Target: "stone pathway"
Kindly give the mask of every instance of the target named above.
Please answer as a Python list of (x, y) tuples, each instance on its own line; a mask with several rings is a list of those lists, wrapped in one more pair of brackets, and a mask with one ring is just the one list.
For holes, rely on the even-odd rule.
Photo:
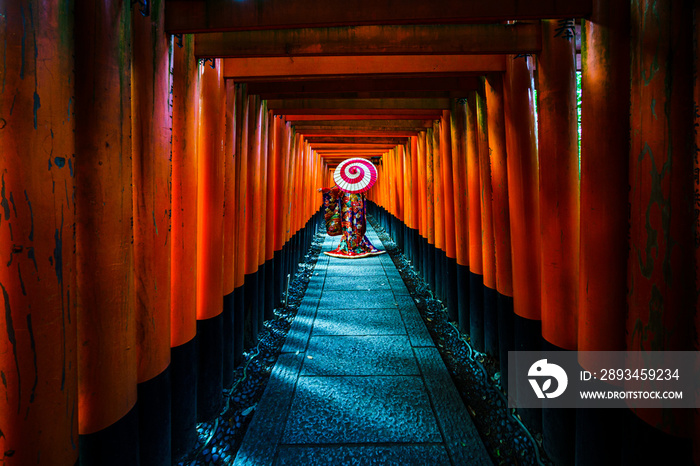
[[(486, 465), (493, 464), (399, 274), (388, 255), (352, 260), (334, 258), (321, 254), (301, 305), (234, 463), (240, 465)], [(322, 250), (331, 251), (337, 244), (338, 238), (326, 237)], [(371, 226), (367, 236), (377, 248), (384, 248)]]

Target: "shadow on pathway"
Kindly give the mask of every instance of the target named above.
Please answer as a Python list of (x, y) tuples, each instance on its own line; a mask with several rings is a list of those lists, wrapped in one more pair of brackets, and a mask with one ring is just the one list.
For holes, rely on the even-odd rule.
[[(330, 465), (353, 464), (416, 465), (491, 465), (491, 460), (406, 288), (390, 257), (386, 254), (357, 260), (337, 259), (321, 254), (303, 300), (235, 460), (235, 465)], [(380, 249), (384, 248), (375, 231), (369, 227), (367, 237)], [(336, 246), (337, 239), (327, 236), (322, 249), (327, 252)]]

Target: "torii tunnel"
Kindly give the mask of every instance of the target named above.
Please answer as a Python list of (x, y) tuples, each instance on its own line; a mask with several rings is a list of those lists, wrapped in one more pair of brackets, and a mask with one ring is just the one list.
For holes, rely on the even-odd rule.
[[(194, 441), (196, 423), (215, 416), (245, 350), (252, 347), (311, 242), (322, 217), (320, 188), (333, 185), (332, 171), (346, 157), (368, 157), (378, 168), (378, 181), (368, 193), (369, 213), (385, 228), (477, 350), (499, 359), (505, 377), (509, 350), (614, 351), (698, 351), (700, 164), (698, 157), (698, 2), (663, 0), (384, 1), (380, 0), (0, 0), (0, 284), (4, 308), (0, 326), (0, 454), (4, 465), (168, 465)], [(522, 410), (522, 420), (542, 435), (543, 446), (555, 464), (700, 464), (700, 417), (697, 409), (581, 410)], [(577, 72), (581, 78), (580, 125), (577, 121)]]

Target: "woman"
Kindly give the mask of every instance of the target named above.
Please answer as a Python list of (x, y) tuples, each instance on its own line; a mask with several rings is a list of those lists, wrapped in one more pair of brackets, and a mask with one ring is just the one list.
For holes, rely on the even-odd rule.
[(327, 232), (330, 236), (342, 235), (338, 247), (332, 251), (324, 253), (330, 256), (339, 258), (354, 259), (385, 253), (385, 251), (376, 249), (365, 235), (366, 231), (366, 210), (364, 193), (346, 193), (337, 186), (319, 189), (323, 193), (324, 209), (324, 217), (326, 222)]

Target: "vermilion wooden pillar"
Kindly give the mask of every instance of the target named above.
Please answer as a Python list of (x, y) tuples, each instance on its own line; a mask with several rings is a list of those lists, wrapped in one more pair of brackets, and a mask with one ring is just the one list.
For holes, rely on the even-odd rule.
[(435, 272), (436, 270), (435, 258), (436, 238), (435, 213), (435, 196), (434, 173), (434, 154), (432, 141), (433, 137), (433, 131), (430, 127), (425, 133), (425, 151), (426, 173), (426, 197), (427, 241), (428, 245), (425, 257), (426, 265), (426, 280), (429, 284), (432, 291), (436, 292)]
[(505, 62), (507, 67), (504, 89), (504, 107), (506, 119), (506, 141), (508, 157), (508, 185), (513, 265), (514, 310), (516, 315), (532, 321), (539, 321), (541, 317), (540, 302), (540, 247), (541, 237), (539, 229), (539, 172), (536, 131), (534, 115), (534, 93), (527, 58), (516, 58), (510, 55)]
[(410, 146), (404, 144), (400, 146), (402, 155), (403, 173), (402, 177), (403, 183), (403, 195), (402, 204), (404, 208), (403, 212), (404, 218), (404, 234), (403, 238), (404, 244), (403, 251), (408, 260), (412, 260), (413, 254), (412, 236), (413, 226), (413, 212), (412, 189), (412, 170)]
[(396, 183), (396, 215), (398, 222), (397, 234), (398, 242), (398, 246), (403, 250), (405, 250), (404, 239), (404, 234), (406, 218), (406, 208), (404, 196), (404, 185), (406, 178), (404, 175), (405, 171), (404, 160), (404, 149), (403, 145), (397, 145), (394, 149), (396, 160), (396, 172), (397, 176), (395, 177)]
[(257, 238), (258, 296), (257, 315), (258, 313), (258, 332), (262, 331), (265, 318), (266, 298), (266, 290), (270, 285), (266, 280), (267, 269), (265, 261), (266, 251), (266, 227), (267, 211), (266, 207), (267, 199), (267, 118), (268, 114), (267, 109), (266, 102), (259, 102), (258, 121), (256, 126), (255, 141), (256, 150), (259, 154), (258, 158), (260, 164), (258, 170), (258, 188), (255, 192), (256, 196), (254, 202), (255, 207), (254, 214), (254, 221), (258, 223), (259, 227), (259, 233)]
[(487, 103), (488, 133), (492, 195), (492, 214), (494, 238), (497, 301), (495, 311), (497, 315), (497, 338), (495, 342), (486, 339), (487, 351), (489, 347), (500, 360), (501, 374), (507, 370), (507, 352), (513, 350), (514, 343), (513, 312), (512, 257), (510, 231), (509, 201), (504, 107), (503, 98), (503, 77), (500, 73), (486, 76), (485, 85), (485, 92)]
[(433, 206), (435, 217), (435, 249), (434, 253), (435, 275), (435, 286), (434, 291), (441, 300), (445, 301), (445, 265), (446, 261), (445, 246), (445, 209), (442, 164), (443, 162), (441, 148), (439, 120), (434, 120), (432, 130), (432, 141), (433, 169), (432, 173), (433, 181)]
[(542, 334), (544, 339), (558, 348), (577, 349), (577, 338), (579, 251), (579, 165), (577, 142), (576, 83), (575, 41), (573, 37), (568, 39), (558, 32), (559, 23), (555, 21), (544, 21), (542, 30), (543, 50), (538, 56), (538, 84), (540, 184), (540, 221), (542, 237)]
[(131, 144), (131, 4), (125, 1), (83, 2), (75, 11), (75, 172), (77, 280), (77, 302), (79, 401), (78, 405), (80, 462), (84, 466), (138, 464), (137, 360), (132, 217), (133, 213)]
[[(504, 107), (506, 122), (506, 136), (511, 244), (512, 252), (515, 350), (539, 350), (541, 337), (540, 284), (540, 246), (541, 238), (539, 224), (539, 172), (535, 121), (534, 90), (529, 63), (530, 58), (517, 58), (509, 54), (506, 58), (506, 69), (504, 85)], [(539, 431), (541, 411), (535, 410), (520, 410), (525, 424)]]
[(132, 15), (132, 135), (134, 234), (134, 255), (137, 331), (140, 459), (142, 464), (171, 465), (170, 299), (170, 266), (171, 158), (171, 120), (170, 105), (171, 81), (170, 42), (164, 31), (164, 2), (156, 1), (151, 3), (151, 16)]
[(235, 167), (237, 154), (237, 125), (236, 116), (240, 114), (237, 110), (241, 103), (236, 101), (236, 86), (233, 80), (227, 79), (225, 83), (226, 104), (225, 109), (224, 166), (225, 188), (224, 192), (223, 273), (223, 291), (224, 295), (223, 316), (223, 387), (228, 389), (232, 386), (235, 366), (235, 356), (236, 336), (234, 331), (235, 325), (235, 270), (237, 257), (235, 253), (236, 239), (236, 172)]
[(23, 0), (3, 3), (0, 21), (0, 36), (4, 40), (0, 58), (2, 65), (0, 95), (0, 256), (2, 263), (0, 279), (4, 316), (0, 321), (0, 363), (3, 387), (0, 404), (0, 449), (4, 465), (75, 465), (78, 458), (78, 378), (76, 297), (75, 182), (73, 35), (73, 2), (42, 2)]
[(454, 192), (456, 264), (458, 293), (457, 300), (459, 329), (464, 332), (469, 332), (470, 291), (469, 256), (470, 251), (469, 236), (469, 205), (466, 149), (467, 137), (466, 99), (455, 99), (452, 104), (451, 119), (452, 169)]
[[(297, 196), (301, 194), (304, 181), (305, 167), (307, 162), (308, 154), (310, 150), (308, 142), (302, 136), (298, 151), (298, 156), (295, 161), (295, 169), (293, 195)], [(296, 208), (293, 209), (295, 222), (293, 230), (295, 235), (295, 261), (294, 270), (296, 271), (299, 261), (301, 249), (301, 243), (300, 239), (303, 222), (304, 208), (303, 199), (302, 202), (296, 202)]]
[(401, 247), (400, 242), (399, 226), (400, 216), (400, 195), (399, 174), (401, 169), (400, 166), (397, 147), (394, 147), (385, 155), (391, 159), (391, 187), (389, 203), (389, 211), (391, 215), (390, 221), (390, 225), (393, 238), (399, 248)]
[(629, 1), (594, 1), (595, 13), (590, 21), (585, 21), (582, 52), (582, 85), (586, 97), (582, 99), (581, 122), (582, 129), (581, 152), (581, 239), (579, 296), (578, 347), (580, 351), (614, 351), (625, 350), (624, 334), (626, 299), (628, 208), (628, 178), (629, 158), (619, 154), (629, 154), (629, 139), (618, 136), (630, 131), (629, 110), (630, 68), (626, 65), (630, 55), (629, 32)]
[(477, 98), (476, 91), (469, 91), (466, 106), (466, 121), (467, 129), (466, 146), (467, 168), (467, 190), (469, 197), (469, 253), (470, 275), (470, 333), (472, 345), (479, 351), (484, 351), (483, 320), (484, 316), (483, 301), (483, 265), (481, 219), (481, 189), (479, 155), (479, 131), (477, 118)]
[(290, 231), (293, 251), (291, 272), (292, 278), (298, 269), (299, 257), (299, 235), (301, 214), (301, 210), (298, 202), (293, 202), (300, 191), (303, 162), (307, 148), (307, 143), (302, 135), (297, 141), (296, 150), (295, 154), (292, 159), (294, 168), (291, 187), (292, 213), (292, 227)]
[(387, 153), (384, 153), (382, 157), (382, 183), (380, 186), (380, 201), (379, 205), (381, 208), (382, 213), (380, 222), (390, 236), (391, 232), (387, 217), (387, 213), (389, 213), (391, 209), (390, 205), (391, 193), (391, 160)]
[(264, 259), (266, 264), (266, 274), (265, 319), (270, 321), (274, 316), (273, 311), (278, 302), (275, 298), (276, 279), (277, 278), (274, 259), (275, 243), (275, 223), (277, 215), (277, 205), (279, 201), (276, 195), (278, 189), (277, 182), (277, 176), (279, 153), (276, 147), (277, 142), (276, 127), (276, 118), (268, 110), (267, 121), (267, 166), (266, 221), (266, 242)]
[(392, 219), (394, 213), (395, 195), (395, 178), (396, 174), (395, 169), (395, 162), (394, 151), (388, 151), (382, 156), (385, 160), (384, 169), (385, 167), (384, 173), (386, 178), (384, 197), (382, 202), (382, 206), (386, 214), (385, 223), (386, 221), (386, 229), (390, 236), (394, 236), (394, 222)]
[(245, 306), (245, 339), (244, 344), (247, 349), (254, 346), (257, 340), (258, 330), (258, 318), (257, 309), (259, 296), (258, 291), (258, 267), (260, 224), (256, 220), (255, 205), (256, 195), (259, 200), (260, 180), (260, 152), (256, 146), (255, 130), (259, 117), (258, 96), (248, 95), (248, 118), (247, 123), (245, 152), (247, 159), (247, 168), (246, 172), (247, 182), (245, 193), (245, 218), (244, 225), (246, 230), (245, 239), (245, 286), (244, 290)]
[[(696, 308), (693, 221), (693, 102), (693, 51), (692, 34), (693, 26), (691, 2), (665, 2), (653, 4), (636, 0), (631, 3), (631, 128), (629, 182), (630, 222), (630, 250), (628, 264), (628, 286), (627, 349), (643, 351), (656, 350), (676, 351), (693, 349), (698, 336), (693, 333)], [(635, 413), (649, 425), (635, 424), (631, 430), (641, 442), (626, 449), (622, 458), (626, 461), (662, 461), (686, 465), (690, 460), (688, 410), (640, 410)], [(655, 446), (641, 449), (639, 445)]]
[(488, 136), (488, 117), (483, 78), (476, 95), (480, 180), (482, 261), (483, 271), (483, 347), (485, 351), (492, 355), (498, 351), (497, 347), (498, 323), (496, 281), (496, 261), (492, 206), (492, 198), (490, 152)]
[(293, 277), (297, 270), (300, 257), (300, 235), (302, 211), (300, 204), (296, 198), (299, 194), (302, 185), (302, 181), (304, 161), (308, 148), (308, 144), (302, 136), (298, 140), (296, 147), (296, 153), (292, 160), (294, 168), (291, 189), (292, 203), (292, 227), (290, 231), (292, 234), (292, 248), (293, 252), (292, 259), (291, 275)]
[(222, 64), (217, 58), (213, 67), (209, 64), (200, 64), (200, 116), (198, 124), (198, 228), (197, 251), (197, 317), (199, 373), (197, 392), (198, 399), (197, 410), (198, 421), (210, 420), (219, 413), (222, 399), (223, 329), (223, 242), (224, 224), (223, 220), (224, 184), (224, 155), (225, 93)]
[(290, 181), (291, 161), (294, 149), (294, 143), (295, 137), (291, 129), (291, 123), (284, 123), (284, 137), (282, 159), (282, 164), (283, 168), (281, 186), (282, 192), (280, 210), (279, 214), (281, 223), (280, 228), (280, 244), (282, 244), (281, 255), (282, 279), (280, 286), (286, 294), (286, 288), (287, 276), (290, 272), (291, 255), (290, 252), (289, 235), (291, 216), (290, 189)]
[(287, 253), (286, 256), (286, 275), (292, 277), (295, 267), (295, 260), (294, 256), (295, 252), (294, 246), (295, 220), (295, 210), (293, 202), (294, 198), (295, 178), (295, 171), (297, 167), (297, 160), (299, 152), (299, 146), (302, 140), (300, 133), (290, 134), (290, 149), (287, 155), (287, 168), (285, 186), (285, 207), (287, 214), (284, 215), (285, 221), (285, 237)]
[[(629, 88), (630, 84), (629, 1), (595, 1), (593, 16), (584, 22), (582, 30), (582, 87), (584, 91), (581, 114), (581, 225), (578, 306), (578, 350), (583, 351), (620, 351), (625, 349), (626, 290), (628, 243), (628, 174), (629, 158), (620, 155), (629, 153), (629, 138), (619, 136), (629, 133)], [(577, 411), (577, 431), (576, 461), (582, 464), (592, 464), (603, 460), (602, 451), (606, 451), (605, 458), (617, 463), (621, 462), (621, 443), (617, 437), (622, 428), (620, 410), (582, 409)], [(589, 362), (579, 357), (581, 366), (586, 367)], [(591, 444), (601, 445), (600, 449), (585, 448)]]
[(458, 290), (457, 277), (455, 226), (455, 205), (454, 197), (451, 131), (451, 118), (449, 110), (443, 110), (440, 122), (440, 130), (443, 188), (444, 193), (445, 225), (445, 238), (446, 268), (445, 272), (446, 282), (446, 301), (450, 318), (453, 321), (458, 322), (458, 307), (457, 294)]
[(246, 84), (236, 84), (236, 146), (235, 169), (236, 191), (236, 224), (235, 247), (234, 290), (234, 352), (235, 364), (241, 363), (243, 357), (246, 321), (245, 296), (247, 289), (245, 281), (245, 277), (247, 230), (246, 213), (248, 190), (247, 172), (248, 168), (248, 155), (247, 157), (249, 114), (250, 110)]
[(420, 270), (420, 218), (421, 214), (420, 203), (420, 199), (418, 157), (418, 141), (416, 136), (411, 136), (409, 140), (411, 171), (411, 199), (408, 207), (411, 211), (412, 224), (411, 237), (411, 241), (412, 255), (411, 260), (413, 265), (416, 270)]
[(303, 200), (303, 209), (300, 218), (300, 236), (299, 261), (303, 260), (306, 248), (306, 242), (308, 230), (308, 222), (311, 200), (308, 194), (308, 189), (312, 184), (311, 175), (314, 156), (314, 152), (307, 140), (306, 153), (301, 175), (301, 183), (299, 192)]
[(428, 264), (426, 261), (428, 246), (427, 237), (428, 239), (427, 191), (425, 140), (425, 132), (421, 132), (416, 138), (417, 142), (417, 167), (419, 187), (420, 231), (420, 256), (419, 258), (421, 275), (427, 283), (427, 274)]
[[(407, 201), (407, 186), (410, 181), (410, 165), (407, 166), (408, 160), (405, 146), (401, 144), (396, 146), (397, 158), (397, 164), (399, 168), (399, 175), (397, 179), (398, 193), (398, 203), (400, 207), (399, 228), (398, 236), (400, 240), (401, 248), (404, 255), (408, 258), (406, 235), (407, 237), (407, 224), (410, 220), (409, 217)], [(408, 167), (408, 172), (406, 171)]]
[(285, 201), (284, 194), (284, 182), (286, 171), (285, 150), (288, 150), (288, 141), (284, 116), (276, 116), (272, 118), (273, 126), (273, 132), (272, 136), (273, 146), (273, 155), (275, 159), (275, 169), (273, 177), (274, 189), (272, 196), (274, 204), (273, 247), (273, 257), (275, 276), (275, 285), (273, 298), (275, 305), (279, 305), (285, 280), (283, 264), (283, 250), (285, 241), (284, 234), (284, 217), (286, 213), (284, 210)]
[[(579, 251), (579, 201), (580, 195), (576, 100), (576, 63), (575, 38), (561, 33), (562, 21), (547, 20), (542, 23), (542, 51), (538, 56), (538, 94), (540, 185), (540, 213), (542, 268), (542, 333), (544, 348), (576, 350), (577, 345)], [(574, 461), (575, 443), (575, 413), (558, 409), (548, 409), (544, 401), (543, 419), (544, 447), (555, 462), (570, 463)]]
[[(386, 154), (383, 154), (382, 159), (381, 169), (381, 173), (378, 173), (378, 181), (381, 180), (378, 191), (378, 197), (379, 205), (381, 209), (380, 222), (383, 227), (388, 230), (388, 227), (385, 222), (386, 221), (385, 214), (386, 204), (388, 196), (387, 193), (389, 184), (388, 177), (390, 162), (386, 156)], [(379, 174), (381, 174), (381, 178), (379, 179)]]
[(384, 171), (386, 183), (384, 185), (385, 190), (383, 194), (384, 198), (382, 204), (385, 227), (389, 234), (389, 235), (393, 235), (394, 223), (392, 219), (394, 208), (393, 204), (394, 200), (395, 184), (395, 172), (393, 151), (388, 151), (382, 156), (385, 158), (386, 162), (384, 166)]
[(171, 376), (172, 398), (171, 420), (172, 456), (176, 459), (193, 447), (196, 440), (196, 390), (197, 384), (196, 321), (196, 293), (191, 293), (197, 282), (197, 155), (196, 147), (198, 98), (197, 83), (197, 64), (194, 54), (194, 38), (190, 35), (183, 35), (182, 47), (176, 45), (173, 49), (172, 146), (172, 206), (171, 229)]

